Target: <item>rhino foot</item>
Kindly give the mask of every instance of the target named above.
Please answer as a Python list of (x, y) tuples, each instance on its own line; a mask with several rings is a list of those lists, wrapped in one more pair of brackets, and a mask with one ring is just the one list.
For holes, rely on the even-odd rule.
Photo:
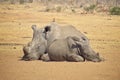
[(69, 54), (68, 53), (67, 58), (68, 61), (79, 62), (84, 62), (85, 60), (83, 57), (75, 54)]
[(44, 54), (41, 56), (41, 60), (46, 61), (46, 62), (50, 61), (49, 55), (48, 54)]

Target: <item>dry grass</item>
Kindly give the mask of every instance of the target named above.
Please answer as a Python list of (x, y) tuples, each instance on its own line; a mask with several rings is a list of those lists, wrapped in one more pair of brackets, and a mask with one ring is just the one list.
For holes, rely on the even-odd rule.
[[(55, 13), (39, 12), (39, 11), (42, 7), (35, 6), (34, 8), (29, 5), (31, 7), (24, 7), (27, 5), (0, 5), (0, 57), (0, 79), (3, 80), (114, 80), (119, 80), (120, 78), (120, 48), (120, 16), (97, 15), (83, 15), (77, 14), (59, 13)], [(22, 45), (16, 45), (13, 43), (20, 44), (25, 44), (30, 41), (31, 41), (32, 33), (31, 25), (34, 24), (39, 25), (37, 26), (41, 27), (49, 23), (54, 18), (56, 18), (56, 22), (62, 25), (67, 24), (71, 24), (75, 26), (79, 30), (87, 36), (90, 40), (91, 45), (94, 49), (95, 51), (100, 52), (100, 56), (101, 54), (106, 60), (107, 61), (98, 63), (88, 62), (76, 63), (74, 62), (52, 62), (32, 61), (28, 62), (22, 61), (19, 60), (23, 54), (22, 49)], [(7, 42), (7, 45), (3, 45), (3, 43), (6, 44)]]

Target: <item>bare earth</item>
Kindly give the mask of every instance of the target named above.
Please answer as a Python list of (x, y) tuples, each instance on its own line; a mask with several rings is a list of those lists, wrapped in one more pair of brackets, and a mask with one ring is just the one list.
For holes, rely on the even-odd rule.
[[(39, 7), (35, 6), (35, 8), (29, 7), (31, 8), (26, 8), (25, 5), (18, 5), (12, 6), (14, 5), (0, 5), (0, 80), (120, 80), (120, 16), (110, 16), (112, 17), (105, 15), (91, 15), (89, 14), (85, 15), (66, 13), (53, 13), (41, 12), (38, 10), (42, 7)], [(90, 43), (93, 48), (96, 52), (98, 52), (105, 58), (104, 62), (97, 63), (91, 62), (45, 62), (37, 60), (35, 61), (22, 61), (20, 60), (23, 55), (22, 49), (23, 45), (30, 41), (31, 41), (32, 33), (31, 25), (34, 24), (39, 25), (37, 26), (41, 27), (49, 23), (54, 18), (56, 18), (56, 22), (62, 25), (66, 24), (70, 24), (73, 25), (90, 39)]]

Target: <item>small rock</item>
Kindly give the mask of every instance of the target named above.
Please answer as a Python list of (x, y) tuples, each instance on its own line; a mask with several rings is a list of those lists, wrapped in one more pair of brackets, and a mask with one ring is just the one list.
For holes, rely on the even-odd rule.
[(18, 24), (21, 25), (21, 23)]
[(83, 33), (87, 34), (89, 33), (85, 32)]
[(13, 49), (16, 49), (16, 47), (13, 47)]

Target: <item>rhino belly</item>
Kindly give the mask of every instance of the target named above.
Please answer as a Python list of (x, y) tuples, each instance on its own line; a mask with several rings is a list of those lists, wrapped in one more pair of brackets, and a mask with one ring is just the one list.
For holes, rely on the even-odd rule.
[(48, 50), (48, 54), (50, 58), (50, 60), (55, 61), (65, 61), (66, 59), (66, 54), (69, 52), (68, 47), (66, 43), (66, 41), (60, 40), (53, 42), (50, 46)]

